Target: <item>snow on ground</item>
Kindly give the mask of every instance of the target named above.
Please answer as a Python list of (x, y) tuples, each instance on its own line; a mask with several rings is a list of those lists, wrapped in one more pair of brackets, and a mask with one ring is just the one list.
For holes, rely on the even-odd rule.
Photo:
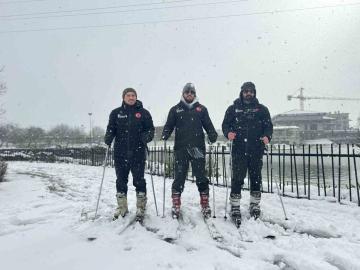
[[(62, 269), (107, 269), (278, 269), (339, 269), (343, 270), (360, 269), (360, 207), (350, 203), (345, 205), (322, 200), (301, 200), (283, 197), (289, 219), (285, 221), (278, 197), (274, 194), (263, 194), (262, 207), (263, 212), (262, 221), (248, 218), (249, 193), (244, 191), (242, 203), (242, 212), (245, 217), (240, 232), (224, 217), (225, 188), (216, 188), (216, 219), (211, 219), (225, 239), (221, 244), (212, 239), (200, 214), (199, 197), (195, 184), (187, 182), (182, 198), (182, 208), (183, 218), (179, 224), (170, 218), (170, 196), (171, 180), (167, 181), (166, 196), (166, 217), (162, 218), (162, 197), (163, 177), (154, 177), (157, 200), (160, 217), (156, 216), (150, 178), (146, 175), (148, 186), (148, 208), (144, 226), (132, 224), (124, 231), (124, 227), (135, 212), (135, 193), (130, 180), (128, 197), (130, 212), (129, 217), (112, 222), (111, 217), (116, 206), (115, 193), (115, 174), (113, 168), (107, 168), (99, 210), (99, 218), (92, 222), (95, 209), (103, 168), (68, 164), (55, 164), (16, 162), (9, 162), (8, 181), (0, 184), (0, 261), (1, 269)], [(274, 240), (263, 238), (269, 235), (276, 236)], [(96, 237), (95, 241), (89, 241), (88, 237)], [(178, 237), (170, 242), (169, 237)]]

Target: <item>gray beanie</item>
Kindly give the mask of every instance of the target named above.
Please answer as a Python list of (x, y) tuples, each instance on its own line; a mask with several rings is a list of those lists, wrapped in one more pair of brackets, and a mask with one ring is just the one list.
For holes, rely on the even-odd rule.
[(136, 89), (131, 88), (127, 88), (123, 90), (122, 98), (124, 99), (125, 95), (130, 92), (133, 92), (137, 98), (137, 94), (135, 90)]
[(183, 94), (187, 91), (193, 91), (195, 94), (196, 97), (196, 91), (195, 87), (193, 83), (187, 83), (184, 87), (182, 92)]

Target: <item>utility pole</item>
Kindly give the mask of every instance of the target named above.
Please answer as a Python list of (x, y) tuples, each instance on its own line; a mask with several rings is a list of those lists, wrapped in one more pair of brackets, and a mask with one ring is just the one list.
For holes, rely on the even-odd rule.
[(92, 148), (92, 113), (90, 112), (88, 113), (89, 117), (89, 123), (90, 131), (89, 129), (90, 144), (90, 148)]

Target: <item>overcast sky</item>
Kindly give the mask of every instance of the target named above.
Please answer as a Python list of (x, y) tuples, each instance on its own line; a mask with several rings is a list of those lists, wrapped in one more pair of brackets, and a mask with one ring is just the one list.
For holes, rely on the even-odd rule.
[[(8, 91), (3, 100), (7, 113), (2, 121), (19, 123), (23, 128), (32, 125), (50, 128), (60, 123), (65, 123), (74, 126), (89, 126), (88, 112), (92, 112), (94, 124), (105, 128), (111, 110), (121, 105), (121, 93), (125, 87), (134, 87), (138, 92), (138, 97), (150, 112), (156, 125), (164, 125), (169, 109), (179, 101), (184, 84), (191, 81), (195, 84), (200, 102), (207, 106), (216, 128), (220, 128), (226, 108), (238, 97), (241, 84), (245, 81), (253, 81), (256, 85), (260, 102), (267, 105), (272, 115), (299, 108), (299, 100), (287, 101), (287, 95), (295, 93), (300, 87), (305, 87), (305, 95), (360, 98), (360, 1), (270, 0), (229, 1), (213, 0), (180, 0), (176, 1), (146, 0), (137, 1), (85, 0), (0, 0), (0, 65), (6, 67), (0, 78), (7, 83)], [(360, 113), (360, 102), (315, 100), (305, 103), (305, 109), (316, 111), (341, 111), (350, 113), (353, 126)]]

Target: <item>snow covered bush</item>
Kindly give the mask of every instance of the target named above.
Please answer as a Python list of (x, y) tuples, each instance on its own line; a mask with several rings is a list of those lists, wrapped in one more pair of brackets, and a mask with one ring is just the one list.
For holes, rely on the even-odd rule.
[(4, 161), (0, 160), (0, 182), (3, 182), (4, 181), (5, 173), (6, 175), (7, 165)]

